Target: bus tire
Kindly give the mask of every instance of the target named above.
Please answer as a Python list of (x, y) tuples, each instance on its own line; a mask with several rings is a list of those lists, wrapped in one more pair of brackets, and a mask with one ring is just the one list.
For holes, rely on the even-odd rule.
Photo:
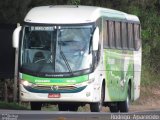
[(99, 101), (98, 103), (91, 103), (90, 106), (90, 111), (93, 112), (100, 112), (102, 110), (99, 109), (100, 105)]
[(131, 92), (130, 85), (129, 85), (127, 93), (127, 99), (124, 101), (118, 103), (118, 105), (120, 112), (128, 112), (129, 110), (129, 106), (130, 102)]
[(42, 104), (41, 102), (30, 102), (31, 111), (32, 110), (41, 110)]
[(92, 103), (90, 104), (90, 108), (91, 112), (98, 112), (102, 111), (103, 104), (104, 100), (105, 90), (105, 88), (103, 84), (101, 91), (101, 98), (100, 102)]

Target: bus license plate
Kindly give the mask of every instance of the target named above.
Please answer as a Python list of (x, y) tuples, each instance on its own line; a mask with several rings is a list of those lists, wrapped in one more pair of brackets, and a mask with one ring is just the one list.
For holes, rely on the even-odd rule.
[(48, 98), (60, 98), (61, 97), (60, 93), (49, 93), (48, 96)]

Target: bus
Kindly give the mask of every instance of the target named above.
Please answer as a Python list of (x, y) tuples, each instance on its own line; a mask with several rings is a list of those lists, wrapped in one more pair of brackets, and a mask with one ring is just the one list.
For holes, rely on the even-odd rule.
[(46, 103), (52, 103), (58, 105), (59, 111), (77, 111), (79, 106), (83, 106), (89, 103), (91, 112), (101, 112), (103, 107), (109, 107), (111, 112), (128, 112), (130, 102), (131, 102), (139, 98), (140, 94), (141, 59), (141, 45), (140, 30), (141, 32), (140, 22), (137, 16), (128, 14), (120, 11), (105, 8), (90, 6), (51, 5), (53, 6), (43, 6), (32, 8), (25, 17), (23, 25), (16, 28), (13, 34), (13, 47), (18, 49), (18, 72), (19, 90), (20, 100), (30, 102), (31, 110), (41, 110), (42, 105)]

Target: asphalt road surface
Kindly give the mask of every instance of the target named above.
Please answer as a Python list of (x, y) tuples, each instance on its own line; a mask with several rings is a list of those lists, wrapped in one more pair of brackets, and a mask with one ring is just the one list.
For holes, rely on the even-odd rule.
[(0, 120), (160, 120), (160, 110), (152, 111), (137, 112), (123, 113), (117, 113), (101, 112), (61, 112), (43, 111), (33, 111), (27, 110), (29, 111), (23, 110), (0, 110)]

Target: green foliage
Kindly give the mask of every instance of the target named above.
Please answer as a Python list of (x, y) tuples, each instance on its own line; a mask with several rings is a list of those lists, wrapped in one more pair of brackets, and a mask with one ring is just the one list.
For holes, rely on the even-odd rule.
[(158, 74), (151, 70), (147, 65), (143, 65), (142, 69), (141, 84), (143, 86), (158, 87), (160, 86), (160, 80), (159, 82), (160, 74)]
[(23, 106), (24, 105), (20, 105), (17, 103), (9, 103), (0, 101), (0, 109), (7, 109), (20, 110), (27, 110), (27, 107)]
[(160, 27), (160, 17), (158, 12), (152, 8), (151, 10), (146, 10), (146, 12), (141, 15), (142, 19), (142, 32), (143, 48), (143, 52), (144, 56), (143, 54), (144, 59), (148, 64), (149, 62), (150, 67), (152, 68), (154, 72), (160, 72), (159, 70), (160, 64), (159, 58), (160, 54), (159, 55), (160, 49), (159, 47), (160, 43), (160, 33), (159, 35)]
[(68, 3), (68, 4), (75, 5), (79, 5), (80, 4), (80, 0), (69, 0)]

